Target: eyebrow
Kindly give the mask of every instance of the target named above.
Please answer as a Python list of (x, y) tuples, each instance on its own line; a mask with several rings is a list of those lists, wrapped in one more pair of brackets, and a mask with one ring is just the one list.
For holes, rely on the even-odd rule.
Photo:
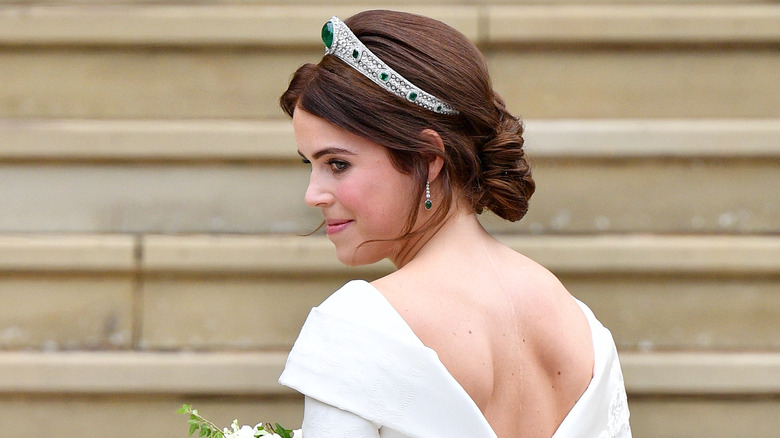
[[(318, 151), (314, 153), (312, 158), (316, 160), (326, 155), (332, 154), (336, 154), (355, 155), (353, 152), (346, 149), (335, 147), (329, 147), (331, 148), (326, 148)], [(299, 150), (298, 153), (302, 158), (306, 158)]]

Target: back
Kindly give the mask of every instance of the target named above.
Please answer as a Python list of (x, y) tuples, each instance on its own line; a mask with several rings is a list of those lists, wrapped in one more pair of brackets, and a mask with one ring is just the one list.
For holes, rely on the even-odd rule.
[(593, 346), (588, 321), (575, 301), (556, 278), (543, 267), (493, 240), (480, 251), (456, 254), (446, 260), (420, 257), (402, 269), (374, 283), (423, 342), (437, 352), (441, 361), (477, 404), (499, 437), (551, 436), (588, 386), (593, 373)]

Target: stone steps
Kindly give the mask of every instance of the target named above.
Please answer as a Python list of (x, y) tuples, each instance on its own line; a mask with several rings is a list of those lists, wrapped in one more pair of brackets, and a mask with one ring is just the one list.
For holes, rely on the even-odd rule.
[[(46, 119), (0, 119), (0, 162), (110, 162), (115, 163), (141, 161), (165, 162), (216, 161), (299, 161), (289, 120), (257, 121), (202, 119), (156, 120)], [(534, 158), (549, 159), (731, 159), (736, 158), (779, 159), (780, 120), (776, 118), (764, 119), (733, 119), (526, 119), (526, 146)]]
[[(318, 29), (331, 14), (345, 17), (363, 8), (350, 0), (314, 7), (306, 0), (235, 0), (150, 2), (146, 0), (0, 0), (0, 410), (0, 428), (7, 435), (48, 436), (54, 423), (60, 436), (168, 437), (186, 433), (185, 419), (172, 413), (183, 403), (193, 403), (217, 423), (273, 419), (287, 425), (300, 425), (301, 399), (275, 383), (288, 349), (308, 311), (349, 278), (374, 278), (392, 269), (387, 263), (355, 270), (340, 266), (324, 236), (298, 237), (319, 225), (319, 214), (301, 202), (308, 171), (296, 155), (290, 127), (276, 103), (294, 68), (322, 55)], [(588, 303), (616, 337), (625, 371), (635, 436), (696, 437), (729, 436), (775, 437), (778, 429), (780, 350), (780, 210), (775, 187), (780, 187), (780, 5), (761, 1), (543, 0), (397, 1), (388, 5), (444, 19), (477, 43), (485, 54), (497, 89), (526, 123), (528, 148), (539, 187), (526, 220), (508, 225), (486, 214), (483, 223), (506, 243), (551, 268), (575, 295)]]
[[(2, 6), (0, 40), (9, 45), (110, 44), (120, 45), (137, 44), (195, 45), (224, 44), (271, 46), (286, 46), (320, 44), (310, 31), (322, 26), (322, 16), (335, 15), (348, 16), (367, 8), (350, 2), (340, 5), (319, 6), (287, 4), (208, 4), (186, 3), (150, 4), (127, 2), (119, 4), (30, 4), (0, 2)], [(663, 4), (649, 2), (642, 4), (521, 4), (509, 2), (480, 1), (455, 5), (439, 2), (397, 2), (398, 9), (431, 16), (450, 23), (478, 44), (496, 44), (538, 42), (590, 43), (598, 42), (738, 43), (775, 43), (780, 35), (776, 25), (780, 19), (779, 9), (770, 3), (741, 4), (733, 2), (703, 6), (695, 3)]]
[[(186, 429), (185, 419), (172, 413), (182, 403), (194, 404), (205, 415), (223, 426), (238, 417), (244, 424), (272, 418), (288, 426), (300, 424), (299, 396), (277, 384), (276, 380), (284, 365), (285, 354), (273, 352), (255, 353), (84, 353), (37, 353), (18, 352), (0, 354), (0, 407), (6, 415), (0, 416), (0, 424), (7, 433), (41, 436), (47, 427), (37, 422), (22, 424), (11, 419), (21, 416), (28, 418), (33, 410), (59, 418), (67, 424), (77, 418), (97, 426), (110, 419), (113, 437), (137, 437), (138, 415), (142, 416), (145, 435), (154, 438), (168, 437)], [(780, 391), (780, 356), (776, 353), (622, 353), (621, 357), (632, 413), (634, 435), (651, 436), (659, 432), (666, 436), (744, 436), (747, 429), (751, 437), (772, 437), (780, 425), (776, 412), (780, 404), (774, 396)], [(105, 436), (105, 429), (94, 426), (79, 431), (79, 436), (86, 438)]]
[[(224, 352), (210, 353), (188, 352), (169, 353), (163, 352), (66, 352), (58, 353), (11, 352), (0, 355), (0, 393), (57, 394), (109, 394), (122, 395), (145, 394), (165, 394), (258, 396), (267, 397), (296, 395), (295, 391), (276, 383), (286, 361), (286, 352)], [(628, 391), (635, 396), (663, 394), (686, 395), (717, 395), (774, 394), (780, 391), (780, 353), (641, 353), (623, 352), (621, 358)]]
[[(0, 288), (6, 305), (0, 309), (0, 349), (72, 350), (101, 348), (127, 350), (288, 350), (310, 309), (350, 278), (374, 278), (392, 270), (388, 262), (355, 269), (337, 263), (330, 243), (323, 237), (248, 235), (34, 235), (0, 236)], [(780, 349), (780, 294), (780, 239), (776, 236), (662, 236), (640, 235), (557, 236), (500, 235), (507, 244), (543, 264), (557, 274), (573, 294), (588, 303), (612, 332), (621, 351), (772, 351)], [(286, 315), (282, 319), (263, 315)]]
[[(361, 8), (353, 6), (322, 7), (249, 5), (83, 5), (76, 7), (13, 4), (0, 7), (0, 117), (35, 118), (206, 118), (251, 119), (282, 118), (276, 102), (296, 66), (317, 59), (321, 51), (317, 30), (331, 13), (346, 16)], [(421, 6), (414, 4), (401, 7), (446, 20), (483, 47), (497, 90), (501, 90), (510, 108), (527, 118), (772, 118), (780, 115), (780, 92), (774, 84), (780, 70), (780, 59), (776, 56), (780, 33), (780, 7), (772, 4), (666, 5), (537, 5)]]
[[(297, 156), (289, 121), (184, 120), (30, 120), (8, 119), (0, 121), (0, 201), (10, 214), (0, 215), (0, 229), (10, 232), (250, 233), (307, 232), (319, 224), (319, 213), (302, 202), (308, 171)], [(484, 223), (490, 230), (503, 233), (562, 234), (569, 233), (774, 233), (780, 220), (780, 207), (769, 187), (780, 186), (780, 119), (527, 120), (527, 144), (539, 189), (532, 199), (529, 216), (515, 225), (485, 215)]]
[[(261, 419), (273, 420), (289, 427), (300, 424), (301, 401), (278, 396), (272, 399), (226, 395), (218, 397), (175, 395), (168, 398), (140, 394), (136, 396), (48, 395), (32, 398), (28, 396), (12, 396), (0, 398), (0, 408), (3, 412), (0, 424), (9, 435), (46, 436), (51, 433), (51, 419), (55, 417), (63, 429), (58, 435), (85, 438), (103, 438), (108, 430), (114, 438), (132, 438), (138, 436), (139, 430), (148, 438), (169, 438), (173, 436), (186, 436), (187, 430), (186, 418), (173, 412), (184, 403), (194, 404), (204, 416), (226, 427), (235, 418), (244, 423), (254, 423)], [(732, 437), (775, 438), (778, 427), (777, 417), (778, 402), (770, 398), (705, 397), (642, 398), (631, 400), (632, 428), (636, 437)]]

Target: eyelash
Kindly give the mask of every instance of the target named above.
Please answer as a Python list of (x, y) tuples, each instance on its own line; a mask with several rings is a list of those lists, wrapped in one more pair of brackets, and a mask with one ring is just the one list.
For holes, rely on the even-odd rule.
[[(331, 159), (326, 162), (331, 168), (334, 173), (340, 173), (346, 171), (349, 166), (349, 163), (345, 161), (337, 159)], [(307, 164), (311, 164), (311, 161), (305, 158), (302, 158), (302, 163)]]

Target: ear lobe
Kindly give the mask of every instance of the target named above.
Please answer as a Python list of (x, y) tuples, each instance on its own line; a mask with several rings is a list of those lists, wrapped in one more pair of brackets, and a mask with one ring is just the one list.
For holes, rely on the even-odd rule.
[(432, 129), (424, 129), (421, 133), (421, 138), (433, 147), (440, 152), (440, 154), (432, 155), (429, 160), (428, 167), (428, 181), (433, 181), (437, 178), (443, 167), (444, 161), (442, 157), (445, 151), (444, 143), (439, 133)]

